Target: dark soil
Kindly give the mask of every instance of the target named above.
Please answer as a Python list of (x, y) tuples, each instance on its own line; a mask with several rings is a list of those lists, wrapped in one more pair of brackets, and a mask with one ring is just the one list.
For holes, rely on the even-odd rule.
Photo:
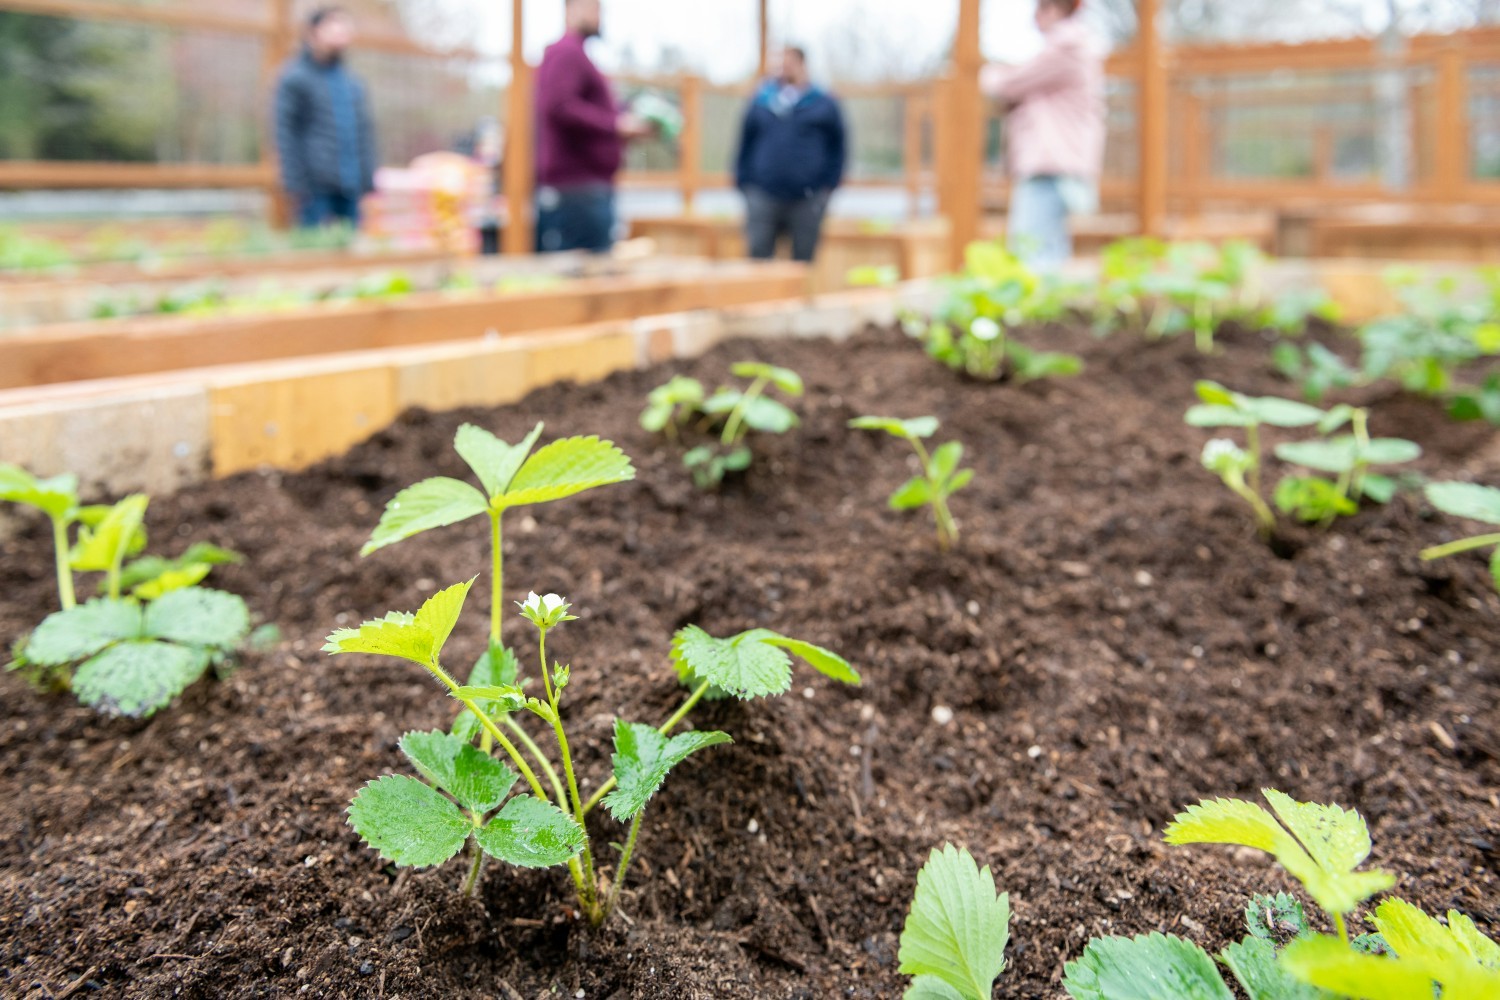
[[(1235, 334), (1218, 357), (1198, 356), (1187, 339), (1153, 344), (1056, 334), (1090, 365), (1079, 379), (1022, 386), (966, 383), (894, 333), (871, 331), (848, 342), (735, 342), (703, 358), (584, 387), (554, 386), (504, 410), (410, 415), (348, 454), (303, 473), (244, 475), (157, 499), (149, 520), (157, 546), (171, 553), (198, 537), (239, 548), (249, 559), (216, 575), (286, 636), (222, 683), (203, 683), (148, 723), (106, 719), (0, 679), (0, 993), (7, 996), (364, 997), (897, 997), (896, 951), (916, 872), (932, 848), (951, 839), (993, 866), (1016, 911), (1002, 996), (1059, 997), (1061, 968), (1093, 934), (1171, 930), (1217, 948), (1238, 935), (1248, 894), (1291, 885), (1262, 855), (1212, 847), (1166, 848), (1159, 832), (1179, 808), (1208, 795), (1254, 796), (1261, 786), (1359, 808), (1372, 824), (1374, 863), (1400, 873), (1399, 893), (1434, 912), (1453, 907), (1500, 931), (1500, 604), (1478, 555), (1425, 567), (1417, 552), (1472, 527), (1432, 515), (1411, 495), (1323, 531), (1292, 529), (1280, 557), (1255, 539), (1247, 511), (1197, 464), (1205, 434), (1181, 424), (1195, 378), (1214, 377), (1251, 392), (1281, 392), (1259, 335)], [(539, 419), (551, 434), (601, 433), (637, 459), (638, 481), (508, 517), (508, 598), (551, 589), (570, 596), (582, 618), (556, 635), (553, 652), (574, 664), (569, 717), (585, 776), (605, 775), (612, 716), (658, 720), (683, 696), (664, 658), (672, 631), (690, 621), (721, 635), (762, 624), (842, 650), (865, 675), (860, 690), (806, 672), (783, 699), (704, 706), (693, 721), (737, 737), (682, 766), (653, 802), (619, 920), (593, 934), (573, 920), (567, 874), (489, 868), (477, 899), (459, 898), (460, 860), (430, 871), (390, 870), (343, 822), (348, 799), (370, 777), (407, 769), (395, 743), (402, 732), (448, 725), (451, 705), (416, 666), (318, 651), (331, 628), (417, 604), (434, 589), (485, 571), (487, 541), (482, 523), (458, 525), (362, 559), (356, 553), (395, 490), (429, 474), (466, 475), (449, 442), (466, 419), (514, 440)], [(676, 370), (717, 382), (730, 362), (752, 355), (794, 367), (808, 379), (802, 429), (759, 443), (755, 469), (717, 495), (695, 493), (677, 455), (635, 425), (646, 391)], [(967, 448), (978, 478), (953, 504), (964, 533), (960, 552), (938, 555), (926, 520), (887, 511), (885, 495), (909, 474), (904, 445), (844, 427), (865, 412), (935, 413)], [(1375, 430), (1419, 439), (1426, 473), (1500, 479), (1491, 429), (1452, 423), (1420, 399), (1374, 394)], [(52, 607), (48, 535), (30, 521), (1, 547), (0, 639), (10, 640)], [(481, 578), (447, 659), (466, 665), (482, 648), (488, 594)], [(623, 833), (599, 813), (590, 822), (604, 843)]]

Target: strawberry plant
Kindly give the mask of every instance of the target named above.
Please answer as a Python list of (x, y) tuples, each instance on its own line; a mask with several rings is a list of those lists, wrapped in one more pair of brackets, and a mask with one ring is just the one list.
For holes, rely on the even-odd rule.
[(1338, 355), (1317, 342), (1307, 344), (1305, 348), (1288, 341), (1281, 341), (1272, 350), (1272, 363), (1282, 375), (1301, 388), (1304, 399), (1311, 403), (1319, 403), (1332, 390), (1352, 387), (1359, 379), (1359, 374)]
[(910, 443), (921, 465), (921, 472), (895, 491), (888, 500), (889, 506), (895, 510), (909, 510), (930, 507), (935, 521), (939, 548), (946, 552), (957, 542), (958, 528), (947, 505), (949, 497), (967, 485), (973, 479), (973, 469), (959, 469), (964, 447), (958, 442), (947, 442), (929, 452), (922, 441), (935, 433), (939, 425), (937, 418), (928, 416), (904, 420), (896, 418), (866, 416), (849, 421), (850, 428), (883, 432)]
[(1008, 376), (1020, 381), (1077, 374), (1082, 368), (1082, 361), (1073, 355), (1033, 350), (1015, 340), (1013, 331), (1025, 325), (1059, 319), (1064, 311), (1062, 299), (1051, 286), (998, 244), (978, 242), (967, 247), (965, 272), (948, 280), (945, 298), (929, 323), (903, 324), (907, 332), (923, 342), (928, 354), (949, 367), (979, 380), (994, 381)]
[[(762, 629), (722, 641), (690, 627), (681, 631), (673, 646), (675, 662), (693, 681), (693, 694), (659, 727), (615, 720), (613, 774), (586, 803), (581, 796), (563, 713), (563, 697), (575, 678), (572, 666), (547, 660), (548, 633), (575, 618), (568, 603), (556, 595), (531, 595), (517, 606), (538, 632), (537, 659), (543, 697), (530, 696), (517, 674), (507, 683), (460, 684), (441, 663), (442, 648), (458, 622), (472, 579), (434, 595), (414, 614), (399, 612), (331, 633), (324, 648), (330, 654), (364, 653), (393, 656), (425, 668), (506, 756), (510, 764), (492, 757), (486, 745), (476, 749), (464, 732), (407, 733), (400, 747), (422, 779), (390, 774), (367, 784), (349, 806), (350, 823), (370, 847), (399, 866), (429, 866), (446, 862), (470, 844), (472, 856), (463, 891), (472, 892), (487, 856), (520, 867), (568, 866), (582, 914), (596, 927), (613, 911), (635, 850), (646, 805), (675, 766), (700, 749), (732, 741), (728, 733), (696, 731), (670, 735), (700, 700), (715, 693), (747, 699), (783, 693), (790, 685), (790, 654), (800, 656), (825, 673), (857, 683), (859, 678), (843, 660), (827, 650)], [(529, 760), (496, 719), (521, 710), (535, 715), (552, 728), (565, 785), (548, 792), (531, 764), (543, 758), (533, 744)], [(600, 878), (586, 820), (587, 814), (601, 802), (616, 821), (630, 825), (612, 883)], [(527, 792), (505, 799), (523, 778)]]
[(1335, 935), (1316, 934), (1296, 900), (1284, 894), (1254, 897), (1247, 909), (1248, 935), (1214, 956), (1184, 938), (1156, 933), (1131, 938), (1111, 937), (1091, 939), (1080, 958), (1065, 967), (1064, 989), (1076, 1000), (1128, 1000), (1162, 996), (1230, 1000), (1236, 997), (1218, 966), (1254, 1000), (1311, 1000), (1339, 996), (1361, 998), (1474, 997), (1500, 995), (1500, 946), (1482, 935), (1468, 918), (1451, 911), (1447, 928), (1399, 899), (1384, 900), (1372, 916), (1377, 933), (1351, 939), (1345, 918), (1366, 900), (1396, 884), (1394, 876), (1379, 870), (1358, 870), (1372, 848), (1364, 818), (1336, 806), (1303, 803), (1267, 788), (1270, 811), (1253, 802), (1228, 799), (1207, 800), (1179, 814), (1165, 832), (1168, 844), (1225, 844), (1265, 851), (1302, 885), (1308, 896), (1333, 920)]
[[(81, 703), (107, 714), (148, 718), (215, 666), (225, 666), (250, 631), (249, 611), (239, 596), (196, 586), (215, 564), (239, 558), (235, 554), (201, 543), (173, 561), (151, 556), (125, 563), (147, 544), (143, 524), (149, 498), (138, 493), (111, 506), (79, 505), (73, 476), (39, 480), (15, 466), (0, 466), (0, 498), (37, 507), (52, 521), (61, 610), (46, 617), (31, 634), (18, 642), (8, 669), (18, 671), (41, 689), (71, 690)], [(102, 573), (101, 596), (79, 604), (75, 590), (74, 571)], [(78, 523), (78, 539), (70, 544), (69, 528)]]
[(1276, 516), (1262, 496), (1263, 454), (1262, 427), (1296, 428), (1316, 425), (1326, 417), (1324, 411), (1303, 403), (1272, 397), (1251, 397), (1231, 391), (1216, 383), (1205, 381), (1197, 384), (1196, 389), (1200, 402), (1188, 410), (1184, 420), (1190, 426), (1201, 428), (1239, 428), (1245, 432), (1246, 446), (1242, 448), (1229, 439), (1216, 439), (1206, 443), (1202, 456), (1202, 465), (1221, 478), (1225, 485), (1253, 509), (1261, 536), (1268, 541), (1276, 531)]
[[(1458, 482), (1429, 483), (1425, 489), (1426, 498), (1436, 508), (1446, 514), (1500, 527), (1500, 489), (1477, 484)], [(1490, 569), (1496, 588), (1500, 590), (1500, 532), (1491, 532), (1428, 548), (1421, 553), (1422, 558), (1428, 561), (1445, 558), (1464, 552), (1491, 548)]]
[[(534, 450), (544, 428), (539, 422), (525, 438), (513, 445), (472, 424), (461, 425), (455, 435), (454, 448), (480, 482), (480, 487), (449, 477), (432, 477), (401, 490), (389, 503), (361, 552), (362, 556), (433, 529), (484, 516), (489, 521), (491, 593), (488, 647), (472, 667), (468, 683), (474, 687), (513, 684), (517, 670), (516, 659), (502, 642), (504, 579), (503, 516), (510, 509), (563, 499), (598, 487), (633, 480), (636, 472), (629, 459), (613, 443), (591, 436), (560, 439)], [(555, 790), (561, 792), (561, 781), (527, 731), (498, 703), (481, 701), (537, 760)], [(466, 708), (456, 722), (454, 731), (471, 739), (478, 736), (486, 753), (492, 748), (492, 736)]]
[(678, 376), (652, 391), (639, 421), (644, 429), (677, 438), (681, 428), (696, 418), (702, 432), (718, 427), (717, 442), (690, 448), (682, 458), (700, 490), (717, 487), (729, 473), (748, 470), (754, 456), (746, 440), (752, 431), (775, 434), (785, 433), (798, 425), (798, 417), (785, 403), (766, 395), (773, 388), (788, 397), (800, 397), (804, 391), (803, 379), (794, 371), (765, 363), (746, 361), (731, 366), (732, 375), (750, 381), (744, 388), (722, 387), (705, 399), (702, 385), (695, 379)]
[[(1307, 522), (1330, 523), (1335, 517), (1357, 513), (1360, 501), (1367, 498), (1377, 503), (1389, 503), (1398, 488), (1396, 479), (1370, 471), (1372, 467), (1403, 464), (1421, 457), (1421, 448), (1413, 442), (1397, 438), (1371, 438), (1368, 432), (1368, 410), (1341, 405), (1330, 410), (1319, 422), (1318, 429), (1325, 437), (1318, 439), (1278, 444), (1274, 453), (1282, 461), (1335, 476), (1335, 481), (1316, 476), (1287, 476), (1278, 485), (1275, 496), (1278, 508)], [(1327, 437), (1346, 423), (1350, 424), (1352, 433)]]
[(905, 1000), (991, 1000), (994, 983), (1005, 968), (1004, 951), (1009, 939), (1010, 910), (1008, 893), (997, 894), (989, 866), (980, 869), (968, 851), (949, 844), (934, 850), (918, 875), (916, 891), (900, 939), (898, 957), (900, 973), (915, 977), (904, 995)]

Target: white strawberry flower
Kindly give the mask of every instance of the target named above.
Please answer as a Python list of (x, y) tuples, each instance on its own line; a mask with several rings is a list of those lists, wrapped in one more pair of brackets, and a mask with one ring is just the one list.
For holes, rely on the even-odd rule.
[(576, 620), (576, 616), (567, 614), (570, 605), (563, 597), (554, 593), (539, 595), (533, 591), (529, 593), (526, 601), (516, 603), (521, 610), (521, 614), (539, 628), (547, 629), (566, 621)]
[(987, 317), (978, 317), (971, 323), (970, 332), (977, 339), (988, 342), (998, 339), (1001, 334), (1001, 327), (994, 319)]

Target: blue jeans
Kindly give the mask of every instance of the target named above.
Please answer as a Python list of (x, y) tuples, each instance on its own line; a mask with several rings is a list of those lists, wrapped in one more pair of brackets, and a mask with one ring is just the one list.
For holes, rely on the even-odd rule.
[(299, 225), (304, 228), (316, 228), (335, 222), (346, 222), (357, 228), (360, 220), (360, 210), (359, 199), (340, 192), (323, 192), (300, 197), (297, 204)]
[(797, 199), (778, 198), (757, 187), (747, 186), (744, 191), (746, 203), (746, 239), (749, 256), (755, 259), (770, 259), (775, 256), (777, 242), (784, 233), (790, 236), (793, 260), (805, 262), (813, 262), (818, 246), (822, 224), (831, 195), (829, 190), (816, 191)]
[(541, 187), (537, 194), (536, 250), (541, 253), (584, 250), (596, 253), (605, 253), (613, 246), (615, 223), (615, 201), (613, 188), (605, 184), (591, 184), (565, 188)]
[(1055, 272), (1072, 257), (1072, 241), (1069, 229), (1069, 207), (1062, 190), (1063, 178), (1055, 174), (1017, 179), (1013, 185), (1007, 222), (1007, 242), (1011, 251), (1027, 265), (1041, 272)]

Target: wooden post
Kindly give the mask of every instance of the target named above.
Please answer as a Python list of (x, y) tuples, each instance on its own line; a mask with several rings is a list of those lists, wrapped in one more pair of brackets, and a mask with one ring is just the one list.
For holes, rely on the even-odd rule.
[(1141, 235), (1162, 236), (1165, 226), (1168, 161), (1167, 151), (1168, 85), (1166, 65), (1158, 22), (1159, 0), (1137, 0), (1139, 32), (1137, 44), (1140, 66), (1138, 85), (1137, 130), (1140, 140), (1139, 160), (1138, 227)]
[(504, 233), (504, 249), (507, 254), (519, 255), (530, 254), (535, 250), (532, 219), (535, 116), (531, 92), (531, 72), (525, 61), (523, 0), (512, 0), (512, 45), (510, 63), (512, 77), (507, 97), (507, 128), (503, 170), (507, 217)]
[(683, 207), (684, 214), (693, 215), (696, 191), (703, 186), (702, 167), (703, 80), (696, 75), (686, 74), (680, 78), (680, 95), (683, 124), (679, 139), (679, 173), (681, 178)]
[(1181, 91), (1181, 111), (1179, 139), (1183, 153), (1181, 187), (1185, 197), (1187, 213), (1196, 215), (1201, 207), (1200, 191), (1205, 177), (1206, 152), (1211, 154), (1210, 135), (1206, 130), (1202, 97), (1185, 81)]
[(291, 222), (291, 207), (281, 187), (273, 121), (275, 112), (275, 93), (282, 66), (295, 50), (292, 0), (275, 0), (271, 5), (271, 24), (262, 38), (262, 65), (261, 74), (262, 90), (269, 113), (263, 118), (260, 162), (269, 177), (265, 190), (268, 199), (269, 221), (274, 228), (286, 228)]
[(948, 127), (951, 156), (946, 166), (950, 180), (950, 204), (947, 210), (950, 236), (950, 262), (955, 269), (962, 266), (967, 246), (979, 236), (982, 211), (981, 182), (983, 152), (982, 107), (979, 78), (982, 61), (980, 41), (980, 0), (961, 0), (953, 60), (954, 73), (949, 90), (950, 98), (945, 112), (951, 120)]
[(758, 9), (758, 56), (757, 81), (762, 80), (769, 74), (769, 0), (759, 0)]
[(1433, 183), (1438, 196), (1444, 201), (1457, 202), (1462, 200), (1470, 178), (1468, 134), (1469, 130), (1467, 68), (1462, 51), (1452, 43), (1443, 47), (1437, 58), (1436, 93), (1436, 127), (1434, 139)]

